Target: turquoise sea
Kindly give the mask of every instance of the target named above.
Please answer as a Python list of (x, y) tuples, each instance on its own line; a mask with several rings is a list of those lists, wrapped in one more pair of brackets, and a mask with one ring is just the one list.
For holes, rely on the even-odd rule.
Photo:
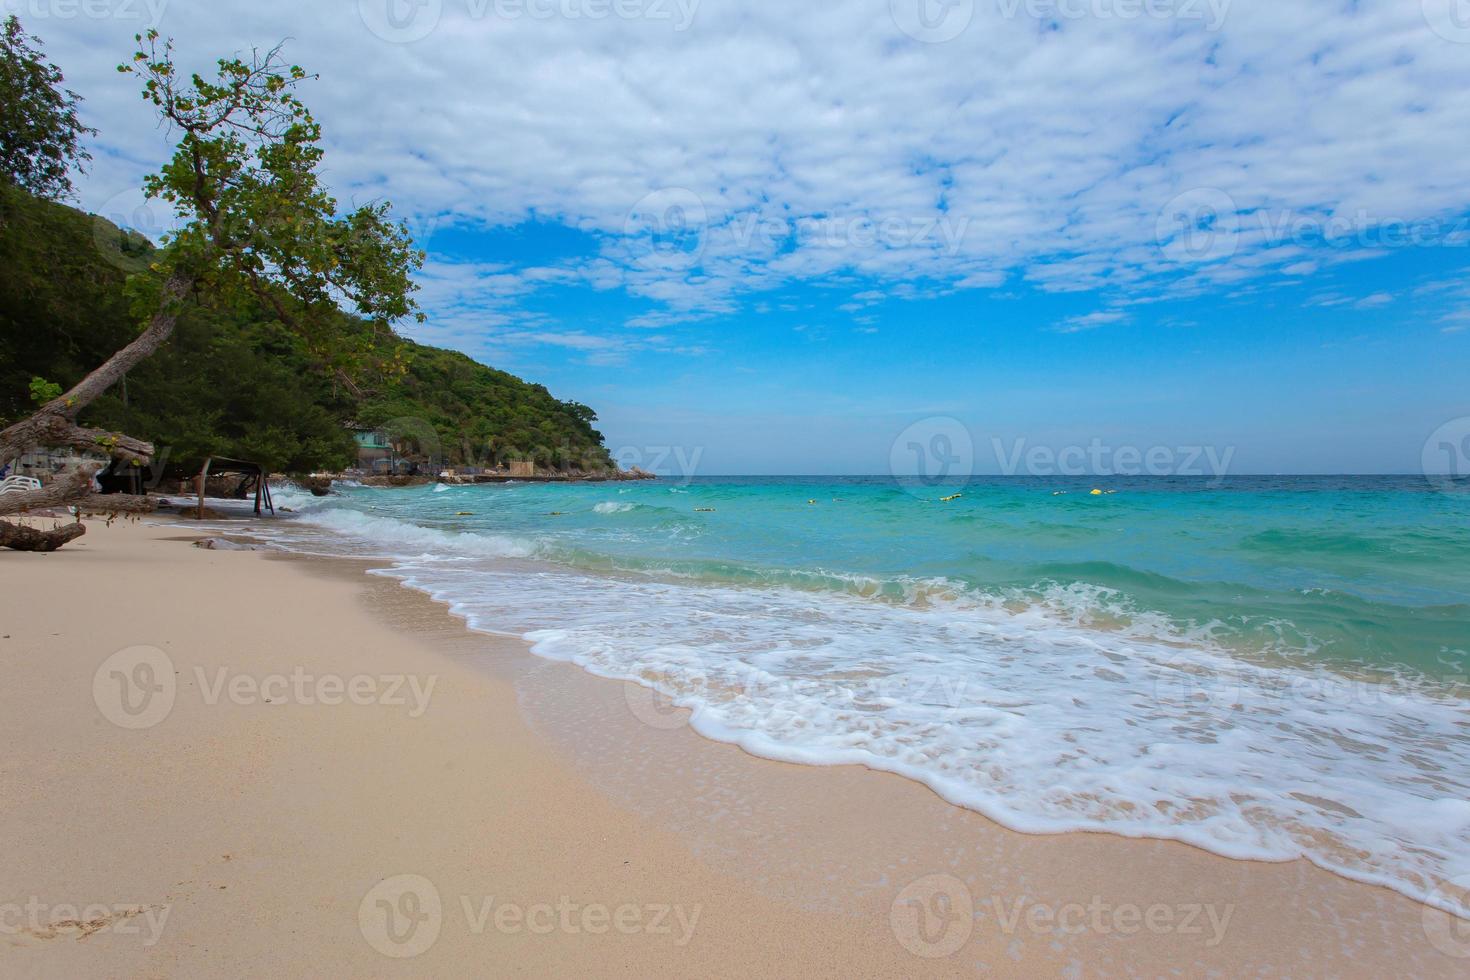
[(1462, 897), (1443, 883), (1470, 872), (1470, 491), (1415, 477), (976, 479), (954, 483), (828, 478), (708, 478), (648, 483), (349, 489), (324, 500), (288, 491), (282, 499), (297, 512), (268, 533), (286, 548), (386, 558), (390, 574), (447, 602), (475, 628), (527, 636), (535, 652), (658, 691), (691, 711), (696, 730), (767, 757), (814, 764), (860, 763), (920, 780), (948, 799), (1026, 832), (1089, 830), (1182, 840), (1234, 858), (1306, 859), (1464, 914)]

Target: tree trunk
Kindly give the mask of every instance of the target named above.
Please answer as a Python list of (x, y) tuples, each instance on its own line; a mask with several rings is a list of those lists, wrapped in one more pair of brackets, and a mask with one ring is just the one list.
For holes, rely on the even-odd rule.
[(65, 544), (85, 534), (87, 528), (79, 522), (63, 526), (51, 531), (41, 531), (36, 529), (0, 522), (0, 548), (7, 548), (20, 551), (43, 552), (54, 552)]
[(136, 365), (155, 352), (171, 335), (177, 323), (179, 306), (193, 287), (196, 278), (177, 270), (165, 283), (158, 311), (142, 334), (59, 398), (41, 407), (34, 415), (0, 432), (0, 460), (11, 459), (42, 446), (62, 444), (79, 448), (104, 449), (111, 455), (119, 455), (145, 463), (151, 457), (152, 448), (149, 444), (123, 436), (78, 428), (74, 424), (77, 415)]
[[(122, 434), (76, 426), (77, 415), (167, 341), (177, 325), (180, 307), (196, 283), (195, 277), (177, 269), (164, 284), (158, 310), (140, 335), (59, 398), (42, 406), (34, 415), (0, 431), (0, 461), (13, 459), (39, 448), (61, 446), (110, 456), (134, 466), (149, 463), (155, 449), (151, 444)], [(100, 466), (83, 466), (38, 491), (0, 495), (0, 516), (54, 506), (74, 503), (107, 513), (152, 511), (156, 505), (149, 498), (129, 497), (110, 503), (91, 496), (92, 481)], [(86, 533), (81, 521), (47, 533), (0, 522), (0, 546), (17, 550), (51, 552)]]
[(0, 495), (0, 516), (27, 512), (40, 509), (65, 505), (72, 501), (80, 499), (90, 494), (93, 477), (100, 466), (85, 466), (59, 477), (43, 489), (18, 493), (14, 492)]
[(113, 516), (123, 514), (137, 514), (152, 513), (158, 510), (158, 499), (154, 497), (117, 494), (93, 495), (83, 498), (75, 504), (86, 513)]

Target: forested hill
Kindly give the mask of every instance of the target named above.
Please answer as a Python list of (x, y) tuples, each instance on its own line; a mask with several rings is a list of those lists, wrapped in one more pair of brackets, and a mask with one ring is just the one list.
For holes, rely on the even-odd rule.
[[(487, 367), (459, 353), (403, 341), (408, 369), (399, 377), (362, 379), (357, 391), (315, 368), (298, 342), (273, 316), (259, 310), (242, 315), (195, 307), (181, 319), (172, 341), (83, 414), (83, 423), (127, 432), (169, 451), (168, 463), (192, 464), (211, 454), (260, 461), (278, 473), (347, 466), (356, 451), (346, 423), (386, 427), (396, 438), (447, 456), (452, 463), (487, 464), (533, 458), (539, 466), (596, 471), (613, 467), (591, 408), (556, 399), (543, 387)], [(0, 185), (0, 427), (33, 411), (32, 382), (36, 377), (67, 388), (137, 335), (138, 319), (130, 315), (123, 288), (127, 276), (146, 268), (154, 252), (152, 243), (103, 219)]]

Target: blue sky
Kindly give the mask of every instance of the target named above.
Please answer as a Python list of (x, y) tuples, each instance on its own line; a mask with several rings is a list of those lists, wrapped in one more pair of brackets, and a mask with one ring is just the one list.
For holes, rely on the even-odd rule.
[[(559, 286), (526, 303), (537, 318), (577, 324), (575, 333), (526, 349), (466, 348), (496, 363), (512, 356), (520, 371), (599, 406), (611, 442), (629, 461), (679, 471), (679, 450), (709, 473), (886, 473), (893, 437), (925, 418), (957, 419), (971, 432), (977, 472), (1006, 472), (992, 440), (1014, 453), (1016, 439), (1060, 450), (1101, 438), (1109, 447), (1211, 447), (1234, 452), (1231, 472), (1415, 472), (1429, 432), (1470, 410), (1464, 379), (1470, 358), (1458, 313), (1470, 306), (1469, 255), (1460, 245), (1392, 249), (1304, 276), (1149, 303), (1119, 321), (1078, 326), (1099, 304), (1095, 292), (1050, 293), (1017, 281), (984, 291), (944, 291), (922, 299), (878, 298), (858, 312), (842, 310), (854, 294), (886, 291), (881, 280), (798, 283), (754, 295), (737, 310), (659, 332), (669, 343), (603, 359), (603, 345), (622, 336), (619, 325), (658, 307), (625, 295)], [(506, 234), (467, 235), (453, 247), (466, 258), (548, 252), (569, 245), (566, 234), (532, 226)]]
[(411, 335), (463, 351), (598, 408), (609, 444), (624, 462), (709, 473), (883, 473), (911, 433), (964, 433), (976, 471), (996, 472), (1017, 448), (1214, 449), (1237, 472), (1416, 472), (1432, 433), (1470, 440), (1470, 169), (1464, 166), (1464, 133), (1470, 132), (1470, 28), (1451, 0), (1299, 0), (1160, 0), (1146, 9), (1114, 0), (861, 0), (800, 4), (747, 0), (353, 0), (307, 5), (270, 1), (233, 5), (193, 0), (99, 0), (88, 8), (8, 0), (86, 98), (96, 161), (80, 192), (85, 207), (139, 226), (168, 222), (135, 189), (169, 146), (113, 65), (127, 56), (132, 34), (155, 21), (189, 64), (290, 36), (289, 55), (323, 77), (304, 93), (326, 128), (328, 180), (345, 202), (391, 199), (430, 254), (420, 297), (430, 320)]

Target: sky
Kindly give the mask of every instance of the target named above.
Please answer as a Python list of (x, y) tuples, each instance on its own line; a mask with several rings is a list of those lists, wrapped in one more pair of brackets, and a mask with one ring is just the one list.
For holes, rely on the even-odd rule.
[(428, 254), (418, 298), (429, 319), (401, 328), (415, 340), (460, 350), (595, 408), (616, 459), (668, 474), (1011, 473), (1470, 473), (1470, 97), (1470, 0), (250, 0), (3, 0), (83, 97), (94, 162), (77, 187), (81, 206), (156, 236), (168, 220), (137, 188), (171, 148), (132, 79), (114, 70), (149, 26), (174, 39), (181, 66), (207, 70), (216, 58), (286, 41), (286, 58), (321, 76), (300, 93), (325, 128), (325, 179), (343, 206), (389, 200)]

